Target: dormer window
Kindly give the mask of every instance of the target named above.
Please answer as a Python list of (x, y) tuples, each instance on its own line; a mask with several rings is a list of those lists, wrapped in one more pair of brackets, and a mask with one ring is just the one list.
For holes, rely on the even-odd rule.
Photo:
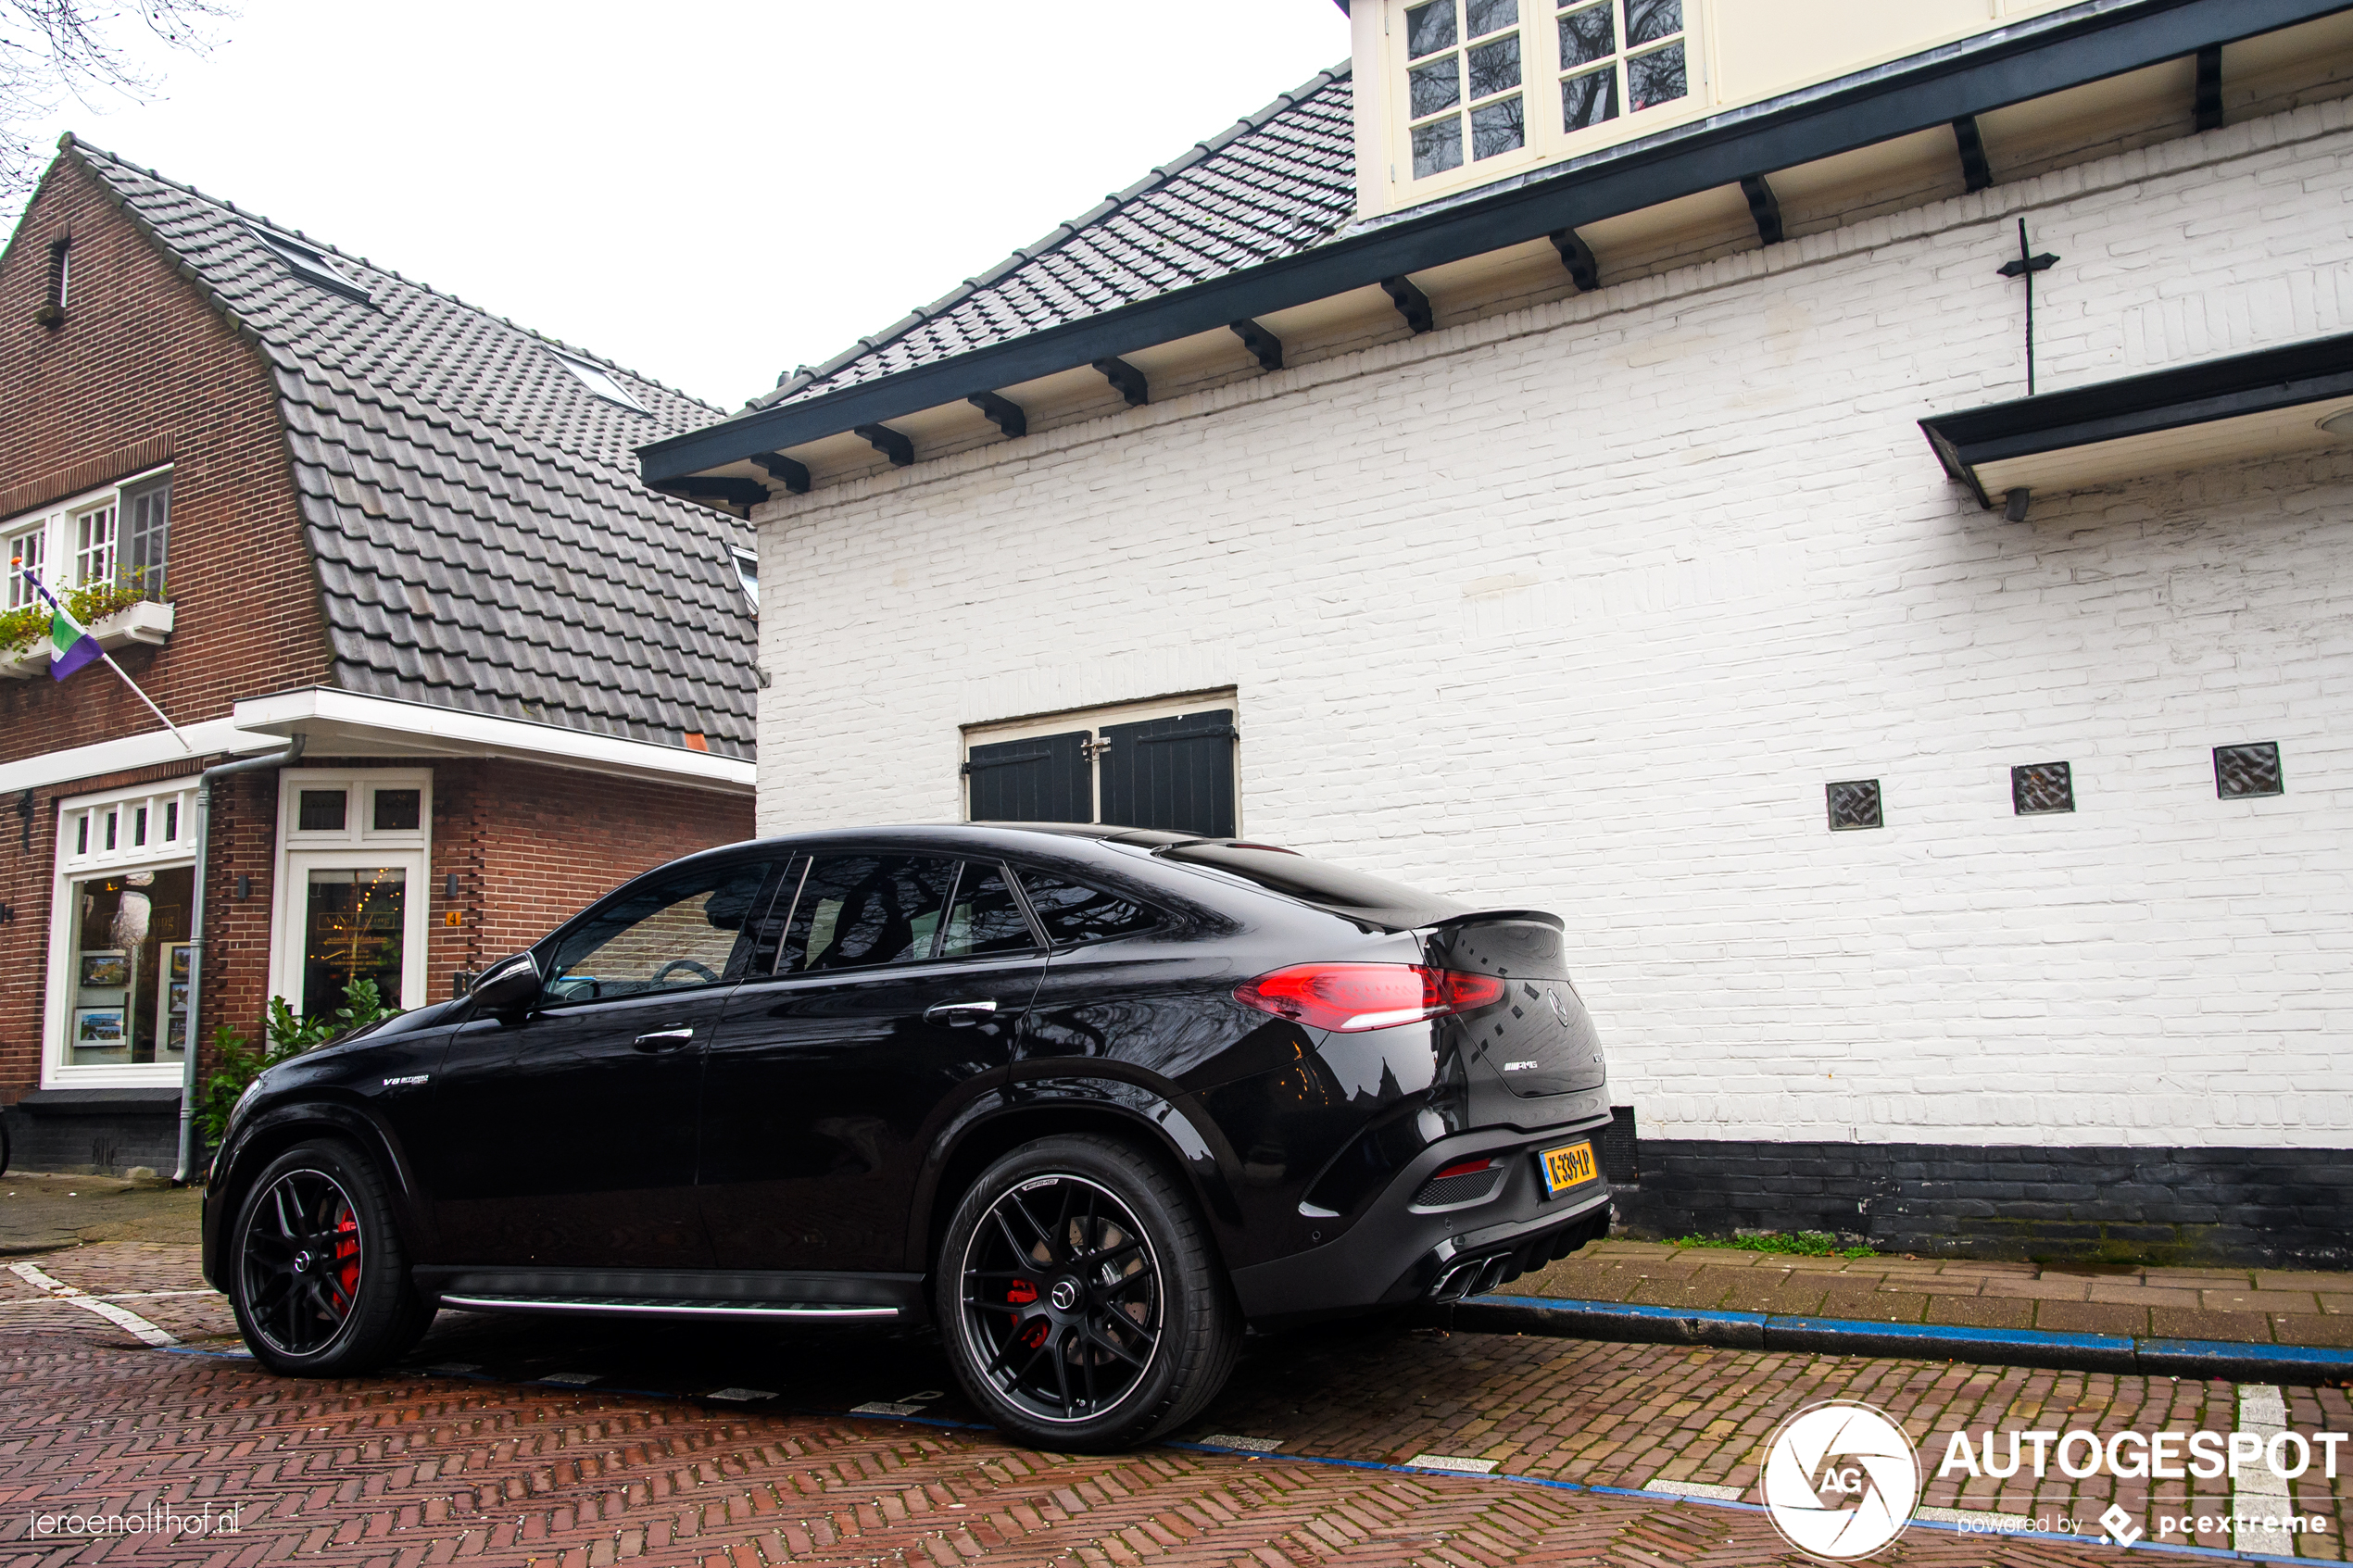
[(1688, 92), (1681, 0), (1600, 0), (1596, 5), (1571, 2), (1557, 17), (1561, 68), (1564, 131), (1572, 132), (1609, 120), (1622, 112), (1635, 112), (1685, 97)]
[(363, 303), (371, 303), (371, 295), (363, 285), (338, 269), (323, 251), (293, 238), (255, 225), (251, 232), (299, 278)]
[(591, 362), (559, 354), (555, 356), (592, 395), (642, 414), (649, 412), (626, 388), (602, 368)]
[(1380, 37), (1390, 88), (1378, 99), (1391, 149), (1389, 174), (1403, 195), (1416, 199), (1509, 174), (1705, 110), (1703, 66), (1686, 20), (1699, 0), (1388, 0)]
[(1471, 158), (1481, 159), (1521, 148), (1526, 141), (1519, 0), (1430, 0), (1407, 9), (1408, 76), (1414, 172), (1416, 179), (1462, 167), (1466, 145)]

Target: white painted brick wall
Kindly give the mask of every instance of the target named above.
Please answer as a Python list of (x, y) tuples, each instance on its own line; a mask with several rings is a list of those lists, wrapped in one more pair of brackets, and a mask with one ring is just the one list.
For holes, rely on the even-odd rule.
[[(2030, 525), (2005, 524), (1942, 478), (1914, 420), (2022, 392), (2019, 286), (1997, 276), (2020, 216), (2062, 262), (2037, 284), (2043, 385), (2053, 389), (2353, 325), (2348, 110), (2331, 103), (774, 504), (762, 512), (762, 830), (959, 817), (959, 723), (1231, 684), (1241, 693), (1244, 831), (1451, 894), (1560, 910), (1617, 1079), (1651, 1135), (2008, 1143), (2339, 1146), (2353, 1130), (2353, 454), (2169, 477), (2038, 504)], [(2215, 798), (2208, 747), (2261, 739), (2283, 746), (2289, 794), (2252, 803)], [(2007, 801), (2011, 764), (2065, 759), (2075, 766), (2077, 813), (2020, 820)], [(1825, 781), (1881, 778), (1885, 831), (1826, 832)]]

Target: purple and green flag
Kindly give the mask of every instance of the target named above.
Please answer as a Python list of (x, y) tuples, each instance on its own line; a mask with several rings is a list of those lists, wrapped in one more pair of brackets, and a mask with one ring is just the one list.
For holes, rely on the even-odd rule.
[(51, 671), (52, 678), (60, 682), (103, 656), (97, 641), (74, 621), (30, 568), (19, 568), (25, 579), (52, 608), (50, 637), (53, 648)]

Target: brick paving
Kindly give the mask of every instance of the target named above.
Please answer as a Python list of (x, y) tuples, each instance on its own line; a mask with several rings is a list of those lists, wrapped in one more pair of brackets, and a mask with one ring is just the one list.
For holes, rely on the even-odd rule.
[[(1763, 1440), (1787, 1413), (1826, 1397), (1862, 1398), (1905, 1424), (1932, 1475), (1950, 1429), (2232, 1427), (2233, 1385), (1927, 1362), (1624, 1345), (1359, 1323), (1254, 1341), (1231, 1388), (1185, 1436), (1280, 1438), (1283, 1450), (1258, 1460), (1172, 1447), (1095, 1458), (1030, 1454), (973, 1426), (935, 1347), (921, 1336), (821, 1336), (445, 1314), (403, 1373), (341, 1382), (273, 1379), (227, 1350), (228, 1314), (217, 1298), (154, 1294), (195, 1288), (193, 1249), (125, 1244), (45, 1256), (43, 1270), (83, 1290), (112, 1286), (124, 1305), (195, 1340), (189, 1351), (149, 1351), (118, 1327), (0, 1275), (0, 1564), (327, 1562), (336, 1564), (847, 1563), (1231, 1563), (1261, 1568), (1390, 1564), (1803, 1562), (1755, 1512), (1548, 1488), (1527, 1481), (1313, 1465), (1302, 1455), (1390, 1465), (1425, 1453), (1495, 1461), (1503, 1474), (1588, 1486), (1642, 1486), (1655, 1477), (1751, 1488)], [(2104, 1480), (2070, 1482), (2054, 1473), (2045, 1483), (1930, 1480), (1926, 1503), (2090, 1520), (2113, 1499), (2133, 1512), (2227, 1512), (2226, 1494)], [(85, 1543), (28, 1537), (32, 1516), (81, 1510), (133, 1513), (157, 1504), (240, 1509), (236, 1535)], [(2099, 1548), (2065, 1542), (1999, 1540), (1917, 1527), (1875, 1562), (2081, 1564)], [(2341, 1557), (2342, 1484), (2296, 1483), (2296, 1505), (2327, 1518), (2328, 1532), (2298, 1541), (2306, 1556)], [(2292, 1427), (2353, 1430), (2345, 1389), (2286, 1389)], [(920, 1402), (925, 1424), (842, 1414), (870, 1399)], [(710, 1397), (727, 1387), (774, 1396), (736, 1404)], [(536, 1382), (557, 1372), (595, 1378), (584, 1388)]]
[(1572, 1257), (1506, 1286), (1500, 1293), (1898, 1323), (2345, 1348), (2353, 1348), (2353, 1273), (1900, 1258), (1817, 1258), (1613, 1239), (1590, 1245)]

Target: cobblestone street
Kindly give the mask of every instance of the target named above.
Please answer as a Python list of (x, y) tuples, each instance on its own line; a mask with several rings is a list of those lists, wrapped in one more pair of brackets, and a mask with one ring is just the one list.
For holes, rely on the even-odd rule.
[[(1823, 1398), (1861, 1398), (1900, 1420), (1922, 1448), (1926, 1506), (2076, 1521), (2086, 1537), (2112, 1500), (2153, 1532), (2157, 1513), (2228, 1511), (2224, 1482), (2188, 1494), (2183, 1483), (1935, 1480), (1946, 1435), (1957, 1428), (2233, 1429), (2232, 1384), (1455, 1333), (1387, 1323), (1255, 1339), (1227, 1394), (1175, 1443), (1110, 1459), (1031, 1454), (979, 1427), (925, 1338), (573, 1323), (448, 1313), (397, 1373), (339, 1384), (274, 1380), (238, 1354), (225, 1306), (195, 1279), (192, 1248), (114, 1243), (46, 1255), (1, 1272), (0, 1559), (9, 1562), (838, 1562), (1513, 1563), (1802, 1562), (1751, 1505), (1762, 1441), (1786, 1414)], [(1901, 1563), (2068, 1563), (2095, 1561), (2112, 1549), (2080, 1541), (1968, 1535), (1929, 1514), (1878, 1561)], [(236, 1510), (237, 1533), (77, 1541), (34, 1533), (40, 1515)], [(2342, 1490), (2314, 1471), (2293, 1500), (2328, 1526), (2296, 1542), (2303, 1556), (2341, 1557)], [(2285, 1389), (2291, 1429), (2343, 1431), (2352, 1417), (2344, 1389)], [(181, 1344), (154, 1348), (95, 1307), (110, 1301)], [(1493, 1466), (1492, 1474), (1433, 1474), (1431, 1459)], [(1699, 1496), (1616, 1495), (1683, 1486)]]

